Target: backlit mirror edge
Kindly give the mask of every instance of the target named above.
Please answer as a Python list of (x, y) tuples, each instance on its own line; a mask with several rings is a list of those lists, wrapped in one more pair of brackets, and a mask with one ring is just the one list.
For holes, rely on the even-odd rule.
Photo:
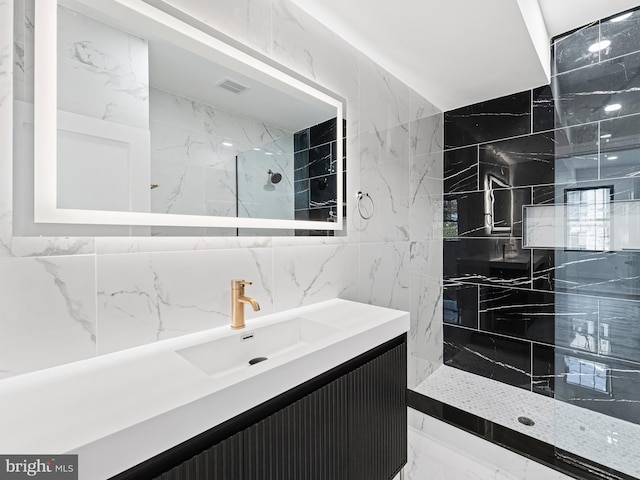
[[(154, 226), (295, 229), (338, 231), (343, 229), (343, 141), (344, 99), (310, 85), (309, 81), (297, 75), (293, 76), (274, 66), (274, 62), (267, 63), (196, 28), (139, 0), (110, 0), (111, 6), (118, 4), (123, 7), (135, 10), (142, 6), (146, 14), (154, 14), (173, 28), (180, 30), (189, 30), (187, 34), (215, 48), (222, 44), (227, 54), (231, 51), (251, 66), (303, 91), (335, 107), (337, 128), (337, 186), (336, 221), (332, 222), (209, 216), (174, 214), (67, 209), (57, 209), (57, 1), (35, 2), (35, 17), (38, 27), (35, 32), (34, 45), (36, 63), (34, 81), (34, 223), (63, 224)], [(101, 0), (92, 3), (99, 4)]]

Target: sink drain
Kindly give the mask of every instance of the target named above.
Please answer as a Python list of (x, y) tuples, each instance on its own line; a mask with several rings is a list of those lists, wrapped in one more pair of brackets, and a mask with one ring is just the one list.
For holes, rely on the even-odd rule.
[(535, 425), (535, 422), (530, 418), (524, 416), (520, 416), (519, 418), (518, 416), (518, 421), (522, 424), (526, 426), (531, 426)]
[(267, 357), (257, 357), (250, 360), (249, 361), (249, 365), (254, 365), (263, 361), (267, 360)]

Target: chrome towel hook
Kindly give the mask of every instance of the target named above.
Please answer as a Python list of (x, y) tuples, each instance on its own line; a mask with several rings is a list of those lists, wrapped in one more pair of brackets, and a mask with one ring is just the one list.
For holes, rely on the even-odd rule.
[[(367, 193), (363, 193), (362, 191), (358, 191), (357, 196), (357, 205), (358, 211), (361, 217), (366, 220), (371, 219), (374, 213), (375, 205), (373, 200), (371, 196)], [(368, 199), (368, 202), (362, 203), (364, 198)]]

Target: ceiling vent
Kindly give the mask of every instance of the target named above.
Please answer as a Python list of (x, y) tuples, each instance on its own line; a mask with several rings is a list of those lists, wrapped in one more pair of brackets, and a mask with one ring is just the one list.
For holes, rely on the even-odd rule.
[(218, 86), (231, 92), (235, 94), (240, 94), (249, 89), (250, 88), (237, 82), (233, 80), (227, 78), (222, 80), (217, 83)]

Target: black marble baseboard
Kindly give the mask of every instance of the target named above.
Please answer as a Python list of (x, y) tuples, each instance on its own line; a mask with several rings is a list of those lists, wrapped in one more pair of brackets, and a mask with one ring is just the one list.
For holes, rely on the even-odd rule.
[(473, 414), (421, 394), (412, 390), (407, 390), (407, 406), (413, 409), (442, 421), (530, 459), (578, 480), (637, 480), (636, 478), (592, 461), (556, 448), (552, 445), (490, 421)]

